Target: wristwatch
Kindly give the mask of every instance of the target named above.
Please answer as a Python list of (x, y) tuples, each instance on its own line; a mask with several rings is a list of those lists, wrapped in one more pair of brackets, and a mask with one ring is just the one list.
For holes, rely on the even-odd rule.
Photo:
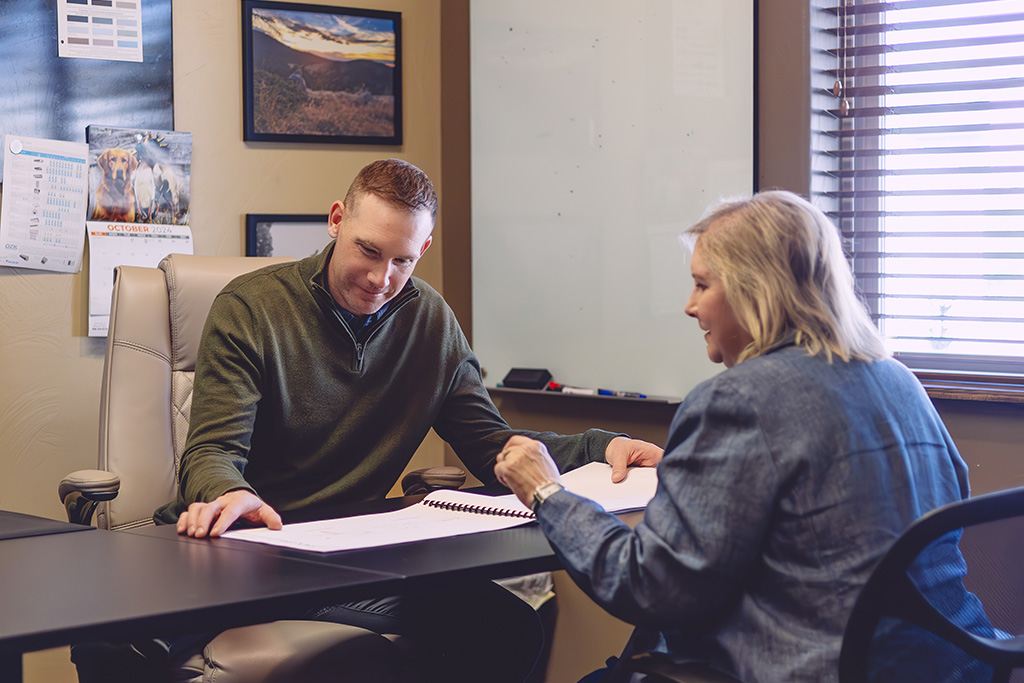
[(535, 514), (542, 503), (550, 496), (565, 488), (559, 483), (550, 481), (541, 485), (534, 491), (532, 509)]

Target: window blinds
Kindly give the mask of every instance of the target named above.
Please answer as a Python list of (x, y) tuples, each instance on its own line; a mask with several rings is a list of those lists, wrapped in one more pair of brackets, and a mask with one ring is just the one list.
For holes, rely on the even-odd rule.
[(913, 368), (972, 373), (1024, 373), (1024, 0), (907, 0), (881, 3), (856, 0), (815, 0), (813, 56), (814, 194), (840, 228), (863, 296), (894, 353)]

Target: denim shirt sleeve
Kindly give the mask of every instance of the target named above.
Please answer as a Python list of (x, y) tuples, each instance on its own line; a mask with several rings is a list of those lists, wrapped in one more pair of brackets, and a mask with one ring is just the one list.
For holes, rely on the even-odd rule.
[(780, 478), (755, 413), (729, 387), (712, 382), (691, 393), (677, 412), (659, 471), (658, 489), (640, 524), (633, 530), (592, 502), (564, 491), (550, 497), (539, 510), (539, 523), (568, 571), (589, 596), (612, 614), (628, 622), (649, 628), (680, 627), (680, 615), (684, 615), (690, 627), (711, 617), (738, 593), (745, 576), (760, 558), (760, 550), (771, 518)]

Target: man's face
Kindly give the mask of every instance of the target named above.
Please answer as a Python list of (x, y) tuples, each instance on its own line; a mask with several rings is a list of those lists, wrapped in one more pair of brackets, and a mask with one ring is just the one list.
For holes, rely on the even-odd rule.
[(371, 194), (359, 196), (354, 207), (346, 207), (340, 200), (334, 203), (330, 210), (328, 234), (337, 241), (328, 267), (328, 287), (333, 297), (340, 306), (357, 315), (368, 315), (374, 313), (401, 291), (412, 274), (416, 263), (430, 245), (433, 220), (427, 210), (411, 211), (405, 208), (392, 206)]

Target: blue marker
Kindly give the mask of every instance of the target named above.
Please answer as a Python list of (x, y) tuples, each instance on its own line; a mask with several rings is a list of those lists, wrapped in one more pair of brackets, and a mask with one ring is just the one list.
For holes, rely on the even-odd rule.
[(597, 395), (629, 398), (645, 399), (648, 397), (644, 394), (635, 392), (599, 389)]

